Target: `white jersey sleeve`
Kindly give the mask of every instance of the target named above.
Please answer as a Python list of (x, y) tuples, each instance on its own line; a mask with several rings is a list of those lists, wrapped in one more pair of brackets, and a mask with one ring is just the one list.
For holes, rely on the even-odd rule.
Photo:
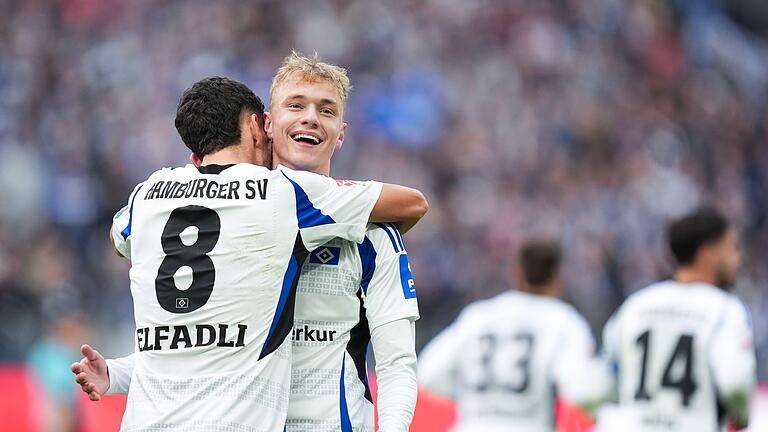
[(135, 352), (125, 357), (114, 359), (106, 359), (110, 384), (106, 394), (110, 395), (117, 394), (127, 394), (129, 390), (135, 363)]
[(459, 331), (456, 321), (440, 333), (424, 347), (419, 356), (418, 373), (419, 384), (428, 391), (436, 395), (449, 399), (456, 399), (455, 391), (457, 387), (458, 371), (457, 359), (461, 347), (461, 343), (458, 337)]
[(362, 278), (361, 282), (363, 298), (370, 329), (374, 329), (384, 324), (401, 319), (417, 320), (419, 315), (415, 286), (413, 277), (402, 237), (396, 228), (390, 224), (369, 224), (365, 239), (358, 245), (362, 266)]
[(603, 346), (602, 349), (602, 355), (605, 360), (615, 364), (618, 359), (618, 352), (620, 348), (619, 338), (620, 334), (618, 326), (619, 314), (620, 311), (618, 311), (612, 315), (606, 323), (603, 330), (602, 341)]
[(606, 398), (615, 401), (618, 395), (618, 366), (620, 346), (620, 331), (618, 323), (618, 319), (619, 312), (615, 312), (609, 319), (604, 326), (602, 334), (602, 346), (600, 354), (600, 360), (606, 368), (607, 378), (608, 379), (606, 393)]
[(363, 240), (368, 219), (381, 193), (383, 184), (375, 181), (355, 182), (348, 181), (338, 182), (331, 178), (308, 172), (291, 170), (282, 166), (278, 168), (293, 185), (296, 199), (298, 221), (300, 233), (307, 250), (312, 250), (337, 237), (358, 243)]
[(120, 209), (114, 216), (110, 234), (112, 238), (115, 248), (122, 256), (130, 259), (131, 253), (131, 244), (130, 240), (133, 218), (133, 203), (138, 193), (141, 189), (144, 183), (139, 183), (134, 189), (129, 198), (127, 205)]
[(378, 416), (380, 432), (407, 432), (414, 414), (417, 396), (417, 359), (415, 351), (415, 325), (413, 321), (406, 319), (400, 319), (374, 328), (371, 332), (371, 340), (375, 358), (378, 387)]
[(567, 315), (567, 320), (562, 329), (563, 333), (559, 353), (554, 359), (555, 363), (553, 373), (558, 390), (565, 399), (582, 407), (590, 407), (605, 398), (609, 390), (609, 382), (608, 369), (595, 355), (595, 343), (590, 329), (585, 319), (576, 313)]
[(748, 417), (751, 397), (754, 392), (756, 384), (756, 363), (751, 320), (749, 313), (744, 305), (736, 297), (731, 297), (721, 321), (714, 334), (710, 350), (710, 365), (715, 385), (720, 398), (726, 401), (735, 401), (739, 406), (727, 404), (739, 421), (746, 421)]

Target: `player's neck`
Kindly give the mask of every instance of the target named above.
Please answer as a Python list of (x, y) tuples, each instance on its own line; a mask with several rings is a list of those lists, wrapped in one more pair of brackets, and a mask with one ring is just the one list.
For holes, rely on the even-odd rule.
[(239, 144), (221, 149), (215, 152), (207, 154), (203, 157), (201, 165), (225, 165), (241, 163), (254, 163), (258, 165), (262, 164), (262, 160), (256, 160), (252, 151), (249, 151)]
[(281, 165), (293, 170), (302, 171), (307, 171), (326, 176), (330, 178), (330, 162), (324, 166), (318, 167), (307, 167), (294, 164), (287, 161), (282, 160), (275, 154), (273, 154), (273, 162), (274, 166)]
[(715, 275), (711, 272), (699, 269), (691, 266), (692, 267), (680, 267), (675, 273), (674, 280), (681, 283), (704, 283), (716, 286), (717, 282)]
[(519, 289), (520, 291), (528, 294), (558, 298), (560, 297), (560, 291), (557, 287), (549, 285), (533, 287), (529, 286), (521, 285)]

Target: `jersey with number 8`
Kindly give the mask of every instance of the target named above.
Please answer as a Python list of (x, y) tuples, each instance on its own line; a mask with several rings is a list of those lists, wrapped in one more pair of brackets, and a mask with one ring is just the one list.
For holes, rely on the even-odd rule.
[(130, 277), (136, 323), (136, 361), (122, 431), (156, 430), (195, 431), (219, 430), (280, 431), (284, 427), (290, 386), (291, 341), (288, 336), (292, 327), (295, 292), (300, 267), (309, 251), (338, 236), (356, 242), (363, 239), (369, 215), (381, 191), (381, 183), (372, 182), (338, 185), (333, 179), (281, 167), (273, 171), (246, 163), (228, 166), (187, 167), (159, 170), (134, 189), (127, 206), (115, 215), (111, 234), (118, 251), (131, 260)]
[(754, 385), (754, 355), (749, 319), (745, 308), (736, 297), (715, 287), (704, 284), (686, 284), (669, 281), (653, 285), (636, 293), (627, 300), (606, 325), (603, 339), (605, 352), (618, 368), (618, 389), (623, 418), (629, 431), (720, 431), (723, 426), (720, 395), (740, 391), (749, 395)]

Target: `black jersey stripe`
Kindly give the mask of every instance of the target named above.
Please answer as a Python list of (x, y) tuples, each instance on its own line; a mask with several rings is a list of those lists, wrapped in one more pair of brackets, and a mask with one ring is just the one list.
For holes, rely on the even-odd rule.
[(359, 301), (359, 318), (358, 322), (350, 331), (350, 339), (347, 345), (346, 350), (350, 355), (354, 363), (359, 379), (363, 383), (365, 390), (365, 397), (368, 401), (373, 402), (371, 392), (368, 381), (366, 361), (366, 357), (368, 346), (370, 342), (370, 330), (362, 297), (362, 289), (358, 289), (357, 293), (357, 297)]
[(306, 248), (299, 232), (297, 235), (287, 271), (284, 277), (280, 298), (285, 300), (278, 303), (270, 330), (258, 360), (260, 360), (276, 350), (280, 347), (292, 330), (294, 321), (296, 292), (300, 274), (309, 252)]

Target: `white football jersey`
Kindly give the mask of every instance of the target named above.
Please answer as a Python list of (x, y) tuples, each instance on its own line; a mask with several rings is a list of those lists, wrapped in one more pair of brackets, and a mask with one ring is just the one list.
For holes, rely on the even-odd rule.
[(605, 354), (617, 366), (618, 394), (622, 418), (627, 431), (710, 432), (724, 430), (718, 395), (741, 391), (751, 395), (755, 382), (755, 359), (749, 315), (744, 306), (734, 295), (708, 284), (665, 281), (641, 290), (629, 297), (605, 326), (603, 342)]
[(291, 355), (290, 332), (293, 326), (295, 293), (299, 273), (308, 253), (335, 237), (362, 242), (370, 213), (380, 194), (382, 184), (374, 182), (338, 184), (330, 178), (280, 167), (276, 171), (249, 164), (197, 167), (191, 166), (157, 171), (135, 189), (126, 207), (115, 215), (111, 234), (118, 251), (131, 260), (130, 278), (136, 324), (135, 362), (122, 431), (283, 431), (290, 387)]
[(563, 390), (573, 394), (581, 394), (577, 387), (583, 383), (582, 375), (591, 368), (595, 347), (587, 322), (569, 305), (556, 298), (513, 291), (509, 291), (487, 300), (478, 301), (465, 308), (455, 322), (447, 328), (425, 347), (420, 355), (419, 368), (420, 383), (428, 390), (456, 401), (458, 409), (456, 431), (480, 432), (509, 431), (531, 432), (554, 431), (555, 392)]
[(415, 287), (402, 237), (394, 226), (387, 224), (370, 224), (364, 239), (360, 244), (336, 238), (311, 252), (299, 279), (293, 340), (293, 366), (290, 401), (286, 428), (287, 432), (374, 432), (374, 409), (367, 377), (366, 354), (372, 329), (399, 319), (415, 320), (419, 318)]

